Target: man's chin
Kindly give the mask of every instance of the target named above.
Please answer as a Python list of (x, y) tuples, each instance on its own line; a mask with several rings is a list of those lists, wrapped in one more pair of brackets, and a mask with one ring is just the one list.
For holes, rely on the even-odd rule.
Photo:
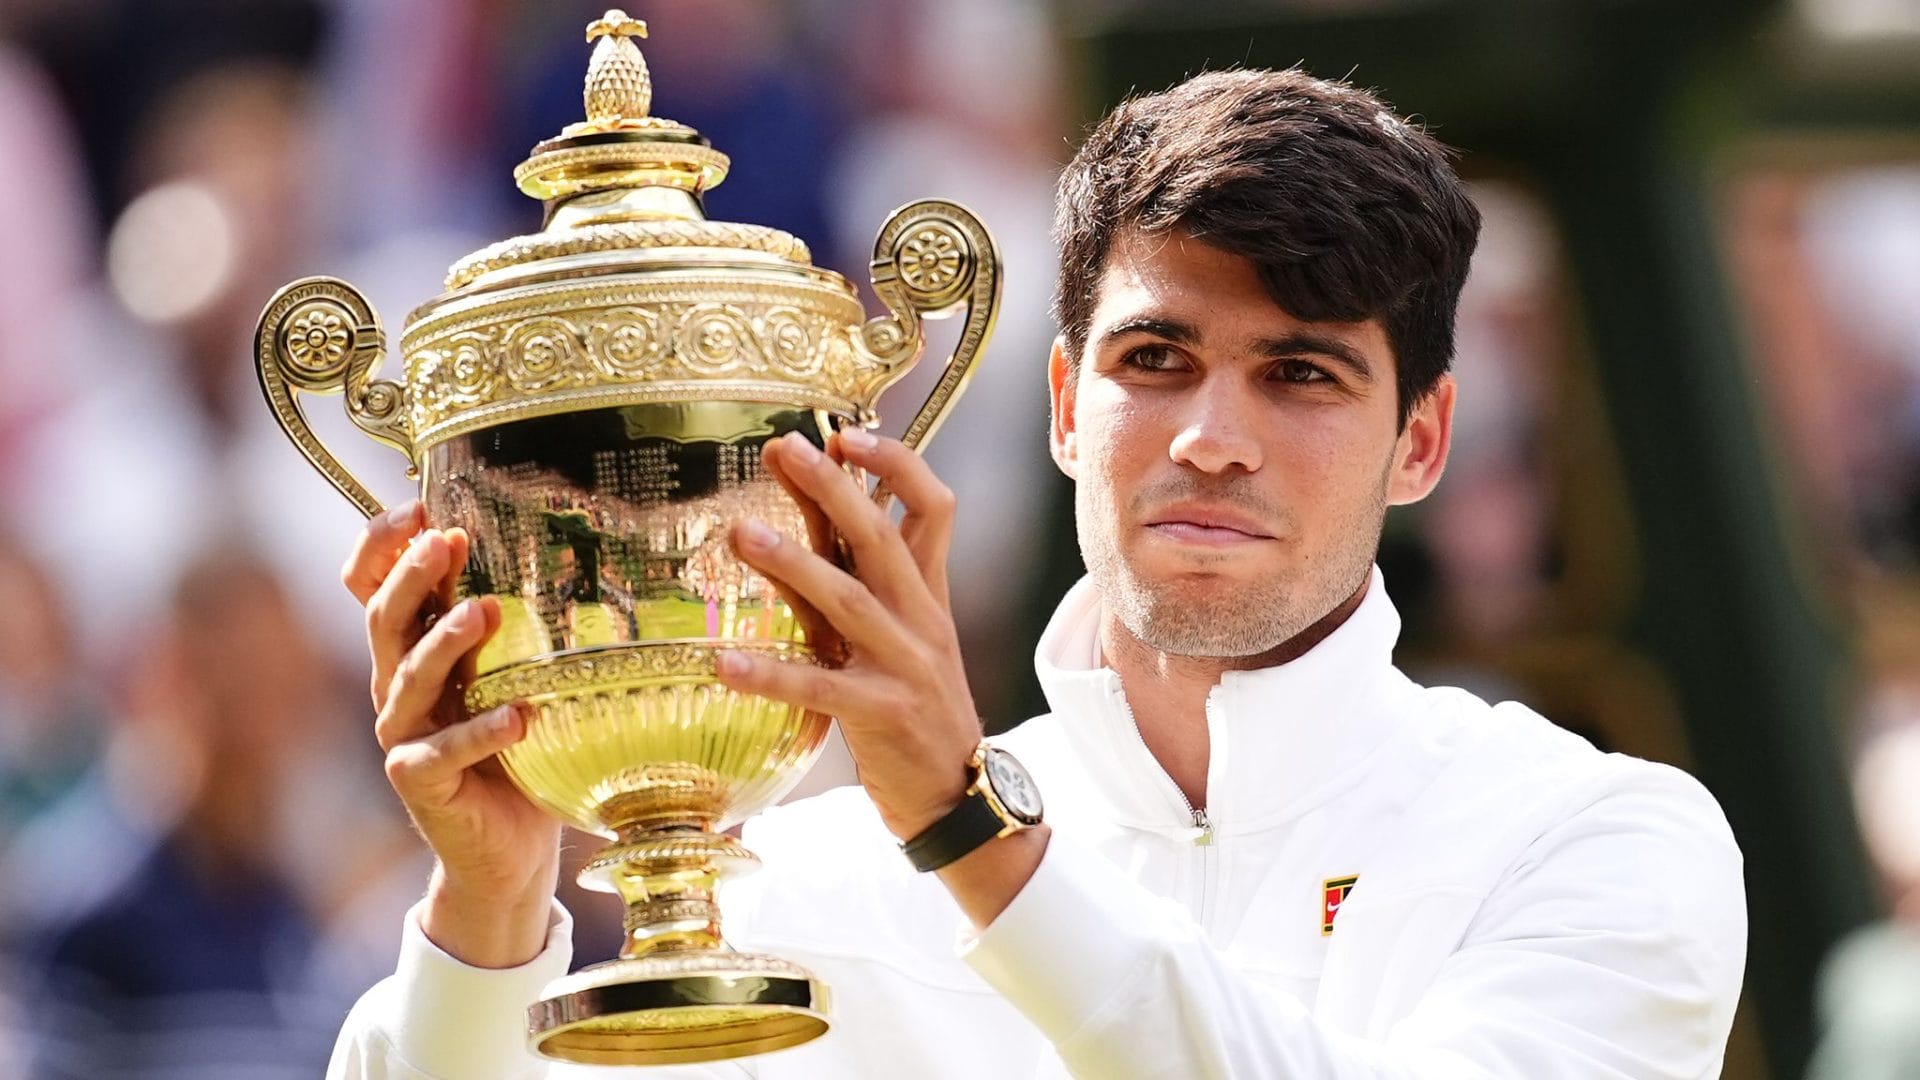
[(1291, 624), (1284, 592), (1277, 592), (1269, 581), (1264, 589), (1253, 588), (1250, 583), (1218, 575), (1185, 575), (1173, 581), (1135, 582), (1127, 602), (1120, 604), (1121, 619), (1135, 638), (1156, 651), (1193, 657), (1236, 658), (1256, 655), (1275, 648), (1291, 637)]

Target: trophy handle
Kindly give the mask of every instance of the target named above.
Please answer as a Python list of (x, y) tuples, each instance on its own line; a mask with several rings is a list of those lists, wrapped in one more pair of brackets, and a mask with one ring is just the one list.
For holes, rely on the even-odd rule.
[(316, 438), (298, 402), (295, 391), (317, 394), (345, 393), (348, 417), (371, 437), (412, 457), (412, 438), (405, 410), (405, 388), (390, 381), (370, 379), (386, 348), (378, 316), (365, 296), (345, 281), (329, 277), (309, 277), (292, 282), (276, 292), (261, 315), (254, 340), (261, 389), (282, 429), (313, 466), (369, 518), (384, 512), (380, 501)]
[(964, 305), (967, 317), (957, 345), (934, 389), (906, 429), (901, 441), (918, 452), (933, 437), (970, 379), (997, 316), (1001, 290), (1000, 259), (990, 234), (970, 210), (946, 200), (921, 200), (897, 209), (878, 233), (870, 269), (874, 289), (891, 313), (869, 321), (861, 328), (860, 339), (866, 350), (883, 363), (898, 365), (888, 383), (908, 371), (924, 346), (922, 318), (947, 316)]

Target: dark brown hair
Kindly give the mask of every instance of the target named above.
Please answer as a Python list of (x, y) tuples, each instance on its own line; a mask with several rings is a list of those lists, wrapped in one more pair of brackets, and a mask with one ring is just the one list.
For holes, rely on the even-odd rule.
[(1054, 235), (1062, 254), (1053, 310), (1076, 365), (1085, 347), (1097, 286), (1116, 237), (1130, 228), (1152, 233), (1176, 227), (1255, 264), (1276, 304), (1299, 319), (1351, 321), (1380, 318), (1396, 355), (1400, 422), (1451, 365), (1456, 305), (1479, 233), (1480, 219), (1442, 144), (1365, 91), (1296, 71), (1238, 70), (1202, 74), (1165, 91), (1127, 100), (1097, 125), (1060, 178)]

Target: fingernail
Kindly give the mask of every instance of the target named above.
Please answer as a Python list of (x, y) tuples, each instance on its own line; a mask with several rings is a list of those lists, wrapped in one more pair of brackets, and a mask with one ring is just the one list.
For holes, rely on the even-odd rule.
[(716, 669), (718, 674), (726, 676), (738, 676), (746, 673), (750, 666), (750, 662), (747, 657), (736, 652), (721, 652), (716, 659)]
[(855, 427), (850, 427), (841, 430), (839, 435), (842, 445), (862, 452), (871, 451), (879, 444), (875, 436), (863, 428)]
[(773, 548), (779, 541), (778, 534), (769, 526), (757, 519), (747, 519), (740, 523), (738, 533), (742, 545), (750, 550), (763, 551)]
[(504, 734), (513, 726), (517, 718), (516, 709), (512, 704), (497, 709), (486, 718), (486, 729), (493, 734)]
[(784, 438), (803, 462), (813, 462), (821, 457), (821, 452), (814, 444), (798, 431), (788, 433)]
[(465, 630), (471, 628), (478, 620), (479, 612), (477, 603), (470, 599), (461, 602), (453, 609), (443, 621), (456, 630)]
[(420, 521), (423, 509), (421, 500), (414, 499), (386, 511), (384, 523), (395, 528), (406, 527)]

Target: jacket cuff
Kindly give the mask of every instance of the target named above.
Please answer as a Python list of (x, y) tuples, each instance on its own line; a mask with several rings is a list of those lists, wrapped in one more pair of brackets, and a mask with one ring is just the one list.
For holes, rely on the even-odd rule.
[(1166, 936), (1184, 937), (1192, 922), (1181, 909), (1147, 891), (1102, 856), (1063, 839), (1056, 831), (1032, 877), (993, 923), (960, 948), (961, 956), (981, 977), (1034, 1023), (1058, 1047), (1101, 1019), (1109, 1004), (1124, 999), (1127, 985), (1144, 976), (1170, 943)]
[(571, 959), (571, 918), (563, 906), (554, 902), (544, 951), (522, 967), (486, 970), (465, 964), (433, 945), (420, 926), (424, 900), (407, 911), (394, 989), (397, 1010), (391, 1018), (390, 1036), (396, 1052), (409, 1066), (433, 1076), (451, 1078), (500, 1075), (504, 1062), (539, 1061), (526, 1049), (526, 1008), (538, 999), (546, 984), (566, 973)]

